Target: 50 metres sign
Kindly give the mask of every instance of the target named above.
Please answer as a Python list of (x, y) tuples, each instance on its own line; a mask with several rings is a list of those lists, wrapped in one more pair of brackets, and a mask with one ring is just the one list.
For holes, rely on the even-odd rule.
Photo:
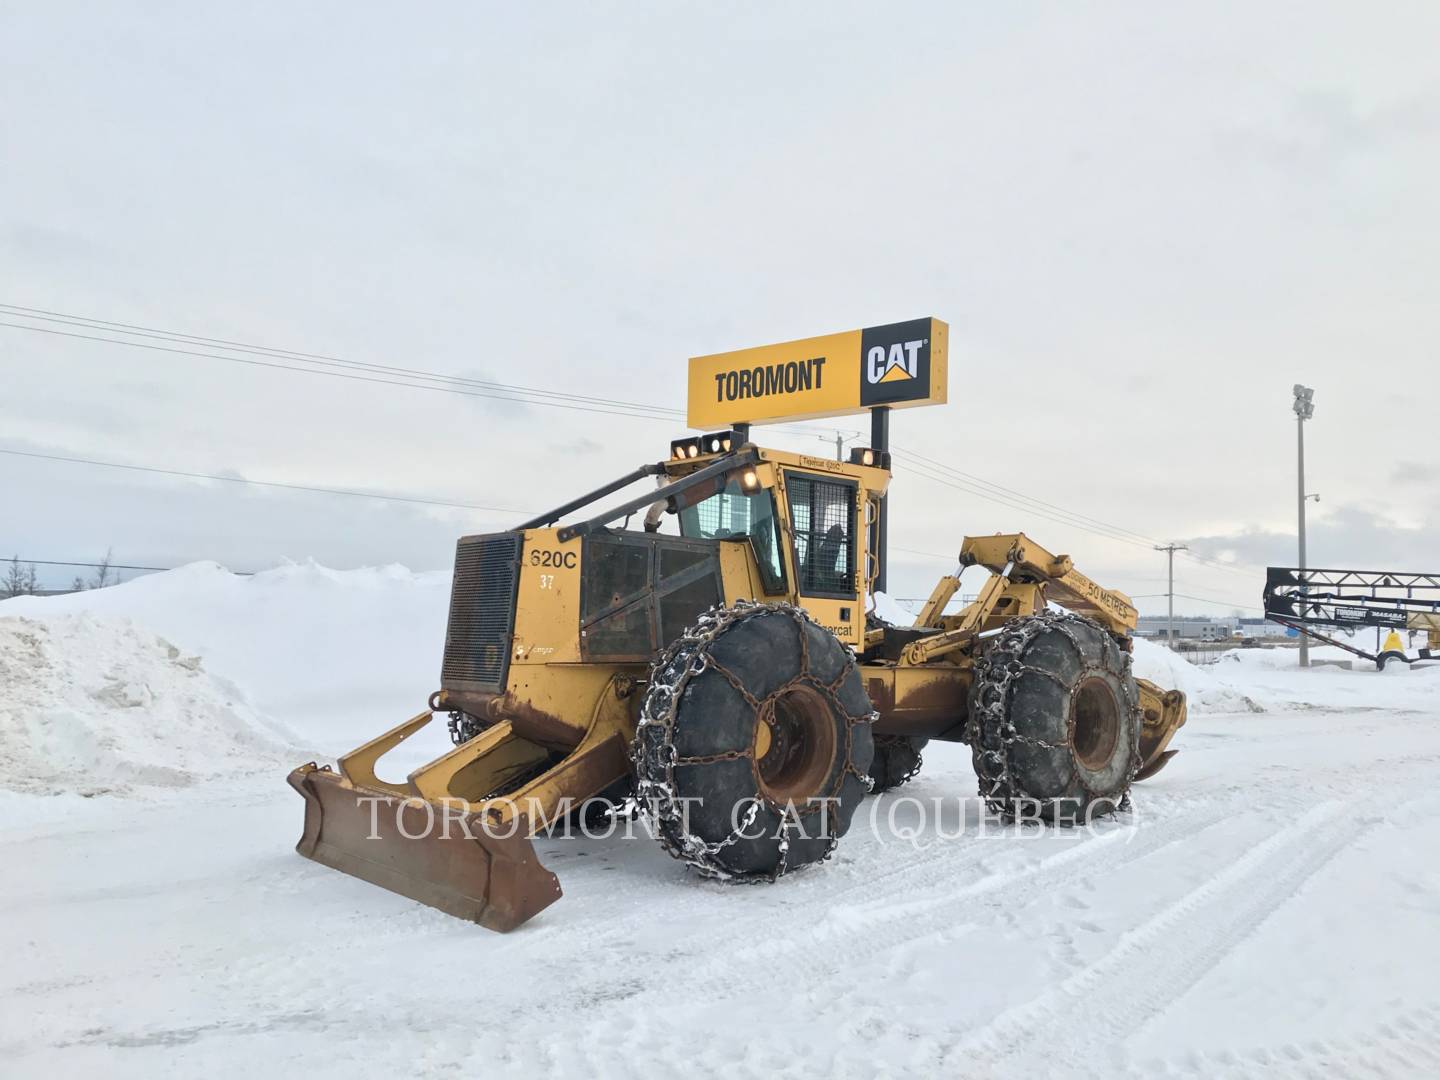
[(947, 402), (948, 327), (942, 320), (926, 318), (690, 359), (689, 365), (688, 422), (692, 428), (712, 428), (741, 423), (763, 423), (854, 414), (877, 406), (906, 407)]

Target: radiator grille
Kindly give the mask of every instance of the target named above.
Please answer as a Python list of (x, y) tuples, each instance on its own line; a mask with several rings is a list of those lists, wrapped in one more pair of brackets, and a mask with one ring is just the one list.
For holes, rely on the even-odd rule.
[(497, 691), (503, 689), (509, 661), (514, 624), (522, 535), (504, 533), (460, 539), (457, 546), (445, 652), (442, 670), (442, 686), (470, 684)]

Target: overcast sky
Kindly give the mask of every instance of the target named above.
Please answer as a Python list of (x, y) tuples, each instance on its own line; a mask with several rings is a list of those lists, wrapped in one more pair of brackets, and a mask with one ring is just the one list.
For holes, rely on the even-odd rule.
[[(1230, 569), (1176, 560), (1186, 609), (1216, 613), (1258, 603), (1263, 565), (1295, 560), (1294, 382), (1316, 387), (1317, 415), (1308, 428), (1313, 564), (1440, 571), (1440, 362), (1440, 6), (1433, 3), (981, 3), (843, 5), (0, 3), (0, 302), (353, 359), (682, 408), (687, 356), (934, 314), (952, 325), (950, 405), (896, 414), (893, 442), (991, 482), (1154, 540), (1180, 540)], [(534, 511), (663, 453), (681, 426), (312, 376), (0, 327), (0, 448)], [(241, 570), (310, 557), (331, 565), (448, 566), (455, 535), (516, 522), (516, 517), (155, 476), (0, 454), (0, 552), (163, 565), (209, 557)], [(943, 485), (899, 466), (892, 494), (892, 593), (923, 596), (967, 533), (1023, 530), (1160, 611), (1165, 556)], [(762, 440), (823, 453), (826, 432), (865, 427), (862, 417)]]

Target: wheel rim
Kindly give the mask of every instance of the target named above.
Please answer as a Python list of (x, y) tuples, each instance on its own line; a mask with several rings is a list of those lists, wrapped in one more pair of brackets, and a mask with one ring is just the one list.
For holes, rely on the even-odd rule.
[(799, 686), (782, 691), (763, 706), (756, 727), (756, 766), (762, 793), (777, 804), (801, 803), (819, 794), (834, 762), (836, 747), (836, 727), (828, 704), (820, 694), (809, 687)]
[(1101, 770), (1109, 761), (1120, 739), (1120, 710), (1114, 694), (1104, 680), (1093, 678), (1080, 683), (1072, 700), (1072, 743), (1076, 756), (1082, 765), (1091, 770)]

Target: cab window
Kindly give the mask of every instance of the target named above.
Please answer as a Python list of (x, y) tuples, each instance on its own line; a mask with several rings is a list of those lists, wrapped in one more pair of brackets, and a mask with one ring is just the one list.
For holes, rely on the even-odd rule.
[(692, 538), (715, 540), (748, 540), (756, 557), (765, 592), (772, 595), (785, 592), (785, 577), (781, 555), (773, 494), (765, 489), (752, 493), (742, 491), (737, 479), (731, 479), (723, 491), (709, 497), (692, 507), (681, 510), (678, 515), (681, 535)]

